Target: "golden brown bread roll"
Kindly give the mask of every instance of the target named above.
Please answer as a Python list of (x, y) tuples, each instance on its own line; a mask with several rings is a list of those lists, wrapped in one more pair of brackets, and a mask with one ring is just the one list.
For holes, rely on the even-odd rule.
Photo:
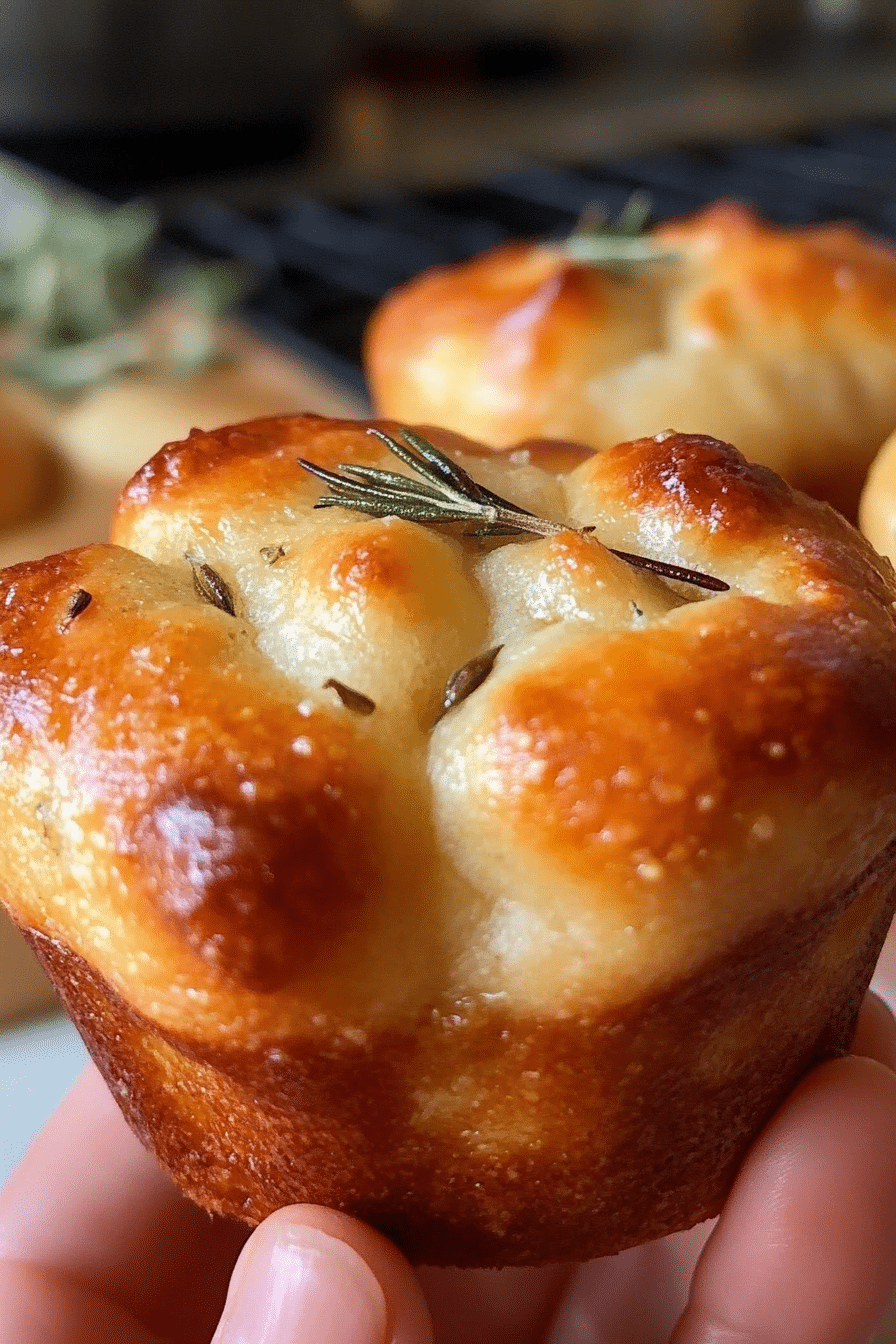
[[(328, 1203), (376, 1224), (417, 1261), (477, 1265), (531, 1264), (611, 1253), (716, 1213), (749, 1141), (795, 1080), (816, 1061), (844, 1051), (891, 914), (896, 876), (896, 584), (891, 570), (841, 517), (709, 437), (665, 434), (594, 455), (541, 441), (502, 455), (442, 431), (426, 432), (487, 489), (569, 529), (539, 538), (466, 539), (454, 529), (312, 507), (324, 489), (295, 459), (411, 472), (359, 423), (305, 417), (256, 421), (166, 446), (123, 492), (112, 542), (4, 570), (0, 586), (0, 891), (58, 986), (129, 1121), (185, 1191), (208, 1209), (254, 1222), (292, 1200)], [(725, 594), (669, 582), (620, 560), (607, 546), (701, 571), (731, 585)], [(480, 684), (443, 713), (444, 688), (459, 668), (479, 658)]]
[(738, 445), (748, 458), (770, 466), (797, 487), (831, 502), (854, 519), (864, 474), (883, 439), (896, 427), (896, 251), (843, 224), (784, 230), (767, 224), (744, 205), (722, 201), (691, 217), (663, 225), (652, 234), (659, 251), (678, 257), (616, 272), (574, 262), (556, 243), (503, 246), (470, 262), (428, 272), (387, 298), (371, 321), (366, 344), (367, 371), (377, 412), (403, 421), (438, 424), (504, 446), (537, 434), (575, 440), (600, 448), (670, 426), (707, 432)]

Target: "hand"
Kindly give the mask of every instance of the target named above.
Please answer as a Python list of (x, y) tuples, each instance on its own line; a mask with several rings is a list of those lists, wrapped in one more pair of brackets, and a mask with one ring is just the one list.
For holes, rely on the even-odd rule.
[(208, 1217), (180, 1197), (130, 1133), (95, 1071), (90, 1069), (45, 1129), (0, 1198), (0, 1344), (210, 1344), (328, 1344), (665, 1344), (671, 1337), (676, 1344), (867, 1344), (896, 1277), (896, 1024), (881, 1001), (870, 995), (861, 1015), (854, 1056), (823, 1065), (801, 1082), (750, 1152), (718, 1223), (591, 1264), (505, 1271), (424, 1270), (415, 1274), (392, 1245), (370, 1229), (340, 1214), (311, 1206), (284, 1209), (253, 1232)]

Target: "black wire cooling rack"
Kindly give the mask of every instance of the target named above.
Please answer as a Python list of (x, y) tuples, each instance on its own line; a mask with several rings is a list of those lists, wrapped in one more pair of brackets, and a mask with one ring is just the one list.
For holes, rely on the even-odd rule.
[(374, 306), (387, 291), (427, 267), (461, 260), (507, 239), (563, 234), (584, 209), (597, 202), (613, 215), (637, 187), (649, 191), (657, 220), (684, 214), (717, 197), (736, 197), (751, 203), (773, 220), (785, 224), (845, 219), (856, 221), (882, 237), (896, 239), (896, 122), (841, 127), (795, 139), (641, 154), (575, 170), (537, 164), (516, 165), (483, 185), (460, 189), (370, 193), (343, 207), (300, 196), (287, 197), (272, 208), (245, 213), (206, 196), (193, 197), (174, 206), (165, 231), (170, 248), (185, 254), (237, 259), (249, 265), (257, 281), (244, 315), (273, 339), (312, 359), (359, 392), (364, 390), (360, 353), (363, 329)]

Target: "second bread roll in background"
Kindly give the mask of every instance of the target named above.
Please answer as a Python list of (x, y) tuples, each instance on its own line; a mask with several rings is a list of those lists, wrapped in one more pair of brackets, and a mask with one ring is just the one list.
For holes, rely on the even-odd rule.
[(844, 224), (787, 230), (767, 224), (745, 205), (722, 201), (687, 219), (664, 224), (650, 234), (657, 258), (626, 266), (583, 264), (557, 242), (506, 245), (469, 262), (428, 272), (387, 298), (371, 322), (365, 351), (376, 411), (400, 420), (439, 424), (500, 446), (541, 435), (576, 440), (600, 448), (667, 428), (708, 433), (738, 444), (748, 458), (770, 466), (799, 488), (827, 500), (854, 519), (864, 476), (879, 446), (896, 425), (896, 251)]

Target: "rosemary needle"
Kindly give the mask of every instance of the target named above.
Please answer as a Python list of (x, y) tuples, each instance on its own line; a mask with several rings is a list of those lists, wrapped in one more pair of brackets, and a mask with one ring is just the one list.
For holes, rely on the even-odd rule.
[[(464, 522), (473, 525), (466, 535), (489, 536), (528, 534), (548, 536), (575, 530), (564, 524), (539, 517), (484, 487), (424, 437), (402, 426), (400, 439), (372, 426), (367, 432), (382, 441), (392, 453), (414, 472), (413, 476), (364, 465), (340, 464), (340, 471), (331, 471), (299, 457), (300, 466), (326, 483), (331, 493), (320, 497), (315, 508), (342, 507), (378, 517), (393, 516), (422, 525)], [(662, 577), (719, 593), (729, 590), (728, 583), (702, 572), (608, 547), (612, 553), (634, 567), (645, 569)], [(594, 528), (583, 528), (589, 534)]]

